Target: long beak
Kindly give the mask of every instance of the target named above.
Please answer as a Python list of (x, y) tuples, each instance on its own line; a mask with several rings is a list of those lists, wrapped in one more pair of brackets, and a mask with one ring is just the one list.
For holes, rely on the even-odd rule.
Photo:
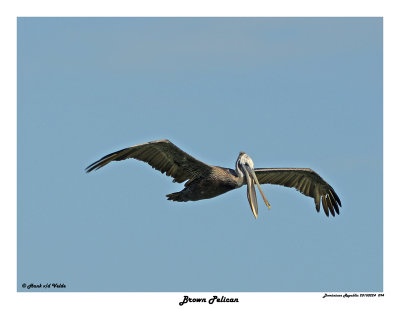
[(245, 173), (247, 184), (247, 195), (249, 203), (255, 219), (257, 219), (258, 215), (258, 207), (254, 182), (248, 171), (248, 169), (245, 169)]
[(258, 188), (267, 207), (270, 209), (271, 207), (269, 203), (262, 190), (256, 175), (254, 171), (254, 170), (247, 166), (245, 166), (246, 170), (250, 175), (257, 185)]

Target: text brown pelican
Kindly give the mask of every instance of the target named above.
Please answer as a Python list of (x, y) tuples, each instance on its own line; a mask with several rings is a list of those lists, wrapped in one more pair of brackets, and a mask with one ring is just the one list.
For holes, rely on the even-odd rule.
[(321, 200), (326, 216), (338, 214), (341, 202), (334, 189), (313, 170), (306, 168), (255, 168), (252, 160), (245, 152), (240, 152), (236, 162), (235, 170), (206, 164), (196, 159), (180, 149), (168, 140), (164, 139), (141, 144), (123, 149), (105, 156), (86, 168), (86, 173), (100, 168), (113, 161), (120, 161), (130, 158), (134, 158), (145, 162), (168, 176), (173, 177), (173, 181), (180, 183), (187, 181), (183, 190), (179, 192), (167, 194), (168, 200), (183, 202), (212, 198), (247, 184), (247, 196), (253, 213), (256, 219), (258, 215), (258, 207), (255, 188), (257, 186), (266, 205), (270, 208), (270, 205), (261, 188), (260, 184), (275, 184), (295, 188), (303, 194), (314, 198), (317, 212), (319, 212)]

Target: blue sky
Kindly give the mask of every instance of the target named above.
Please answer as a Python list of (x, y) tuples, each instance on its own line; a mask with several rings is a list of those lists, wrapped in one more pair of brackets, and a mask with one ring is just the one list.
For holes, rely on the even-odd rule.
[[(66, 291), (377, 291), (383, 289), (382, 232), (382, 18), (18, 18), (18, 291), (23, 283), (61, 282), (67, 285)], [(239, 151), (244, 151), (252, 157), (256, 167), (309, 167), (316, 171), (335, 188), (342, 202), (341, 215), (332, 218), (316, 212), (313, 200), (289, 188), (262, 185), (272, 207), (270, 211), (260, 202), (259, 218), (255, 221), (248, 204), (244, 187), (213, 199), (182, 204), (167, 201), (164, 195), (181, 190), (182, 186), (142, 162), (131, 160), (113, 163), (95, 173), (85, 174), (83, 168), (104, 155), (128, 146), (167, 137), (179, 147), (206, 163), (233, 168)]]

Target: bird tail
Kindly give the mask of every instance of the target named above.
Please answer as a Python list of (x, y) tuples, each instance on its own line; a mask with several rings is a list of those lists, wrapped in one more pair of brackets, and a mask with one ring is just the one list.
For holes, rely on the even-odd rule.
[(166, 195), (167, 199), (169, 200), (181, 202), (185, 202), (188, 200), (184, 198), (184, 195), (182, 191), (178, 192), (177, 192)]

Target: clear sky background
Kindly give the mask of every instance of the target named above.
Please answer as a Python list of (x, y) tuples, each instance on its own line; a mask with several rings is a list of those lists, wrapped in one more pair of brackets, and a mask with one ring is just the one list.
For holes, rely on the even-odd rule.
[[(18, 290), (23, 291), (22, 283), (64, 282), (67, 291), (379, 291), (383, 289), (382, 122), (382, 19), (377, 18), (19, 18), (18, 26)], [(244, 151), (252, 157), (256, 167), (307, 167), (315, 170), (334, 187), (342, 202), (341, 214), (333, 218), (316, 212), (313, 200), (285, 187), (262, 185), (273, 209), (268, 210), (259, 197), (259, 218), (255, 220), (248, 205), (245, 186), (210, 200), (185, 203), (167, 202), (165, 195), (183, 188), (145, 163), (134, 160), (113, 163), (94, 173), (85, 174), (84, 168), (104, 155), (128, 146), (166, 137), (185, 151), (206, 163), (233, 168), (239, 151)]]

